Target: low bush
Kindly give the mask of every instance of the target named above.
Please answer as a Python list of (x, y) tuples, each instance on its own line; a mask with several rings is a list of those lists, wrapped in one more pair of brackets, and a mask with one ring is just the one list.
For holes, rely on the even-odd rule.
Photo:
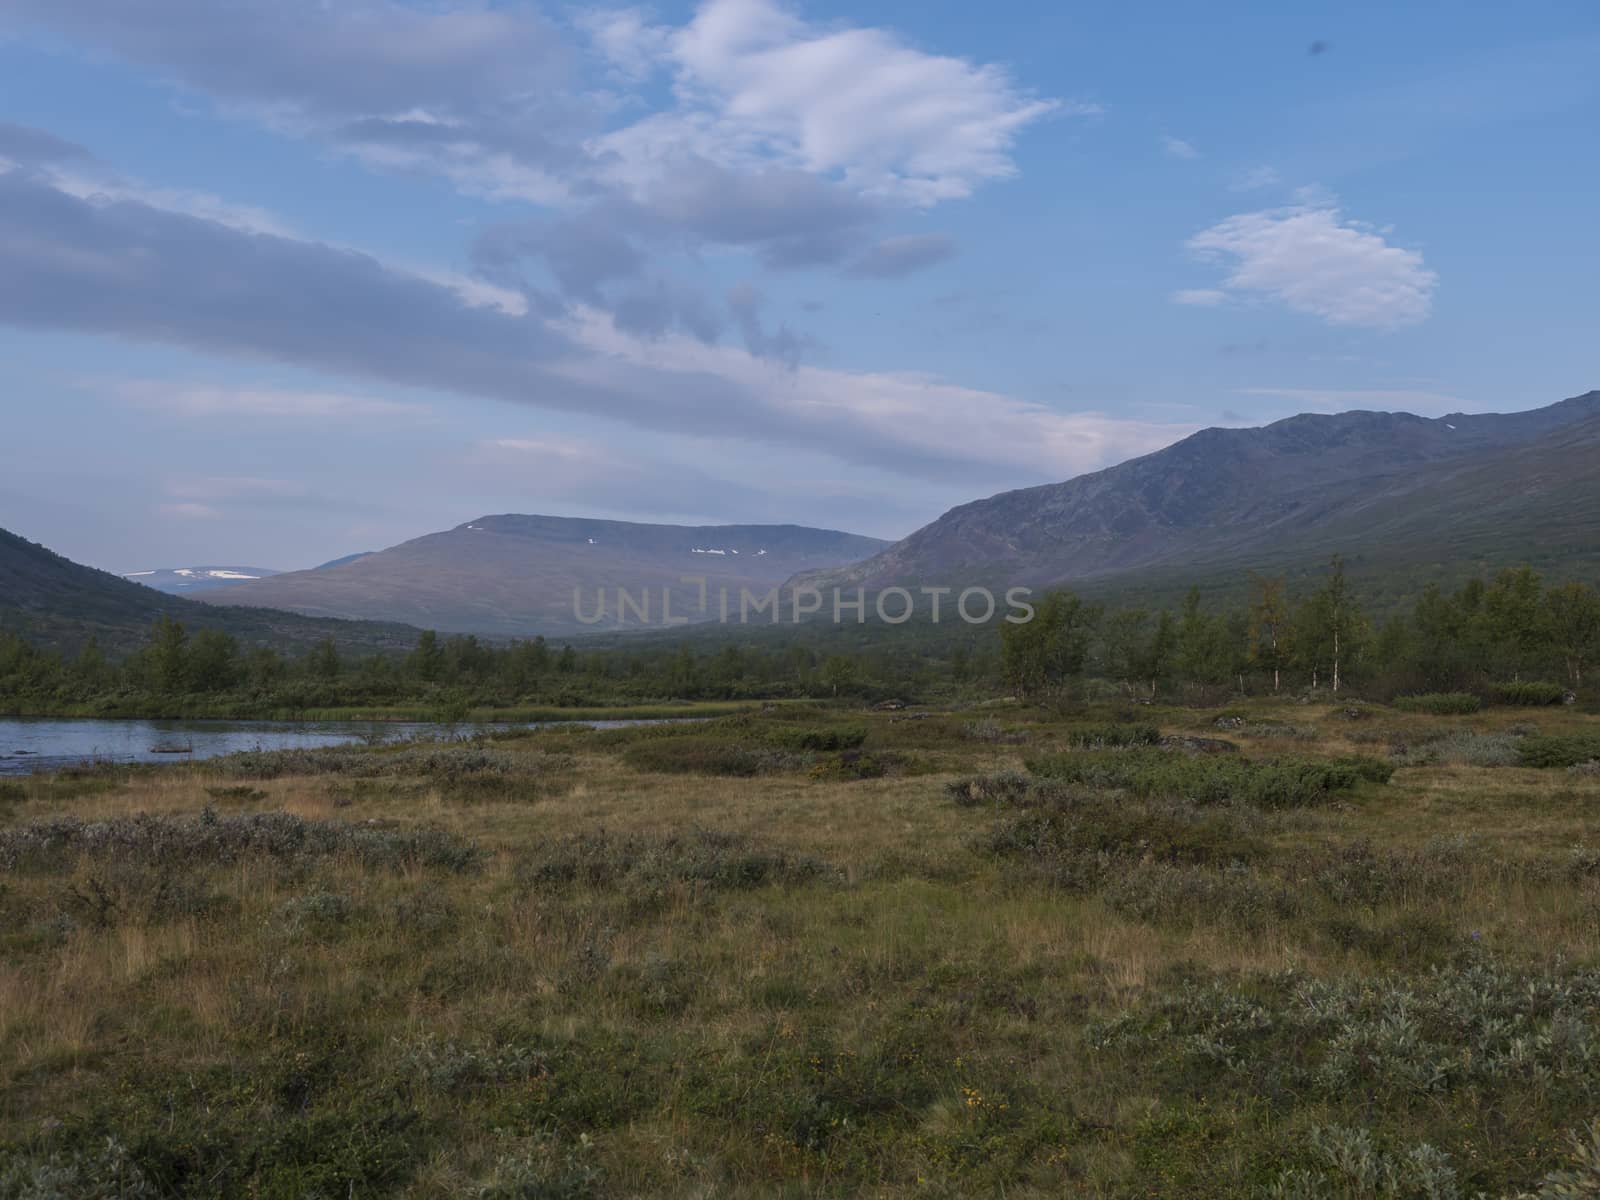
[(1105, 724), (1072, 729), (1068, 733), (1068, 744), (1076, 748), (1090, 749), (1114, 748), (1136, 746), (1154, 746), (1160, 743), (1161, 733), (1155, 726), (1146, 724)]
[(141, 815), (90, 822), (71, 817), (0, 830), (0, 867), (10, 870), (64, 870), (80, 859), (152, 864), (170, 868), (230, 863), (254, 856), (293, 860), (347, 856), (370, 868), (434, 867), (459, 872), (479, 867), (484, 855), (473, 843), (431, 825), (411, 828), (315, 820), (281, 812), (218, 816), (209, 809), (196, 818)]
[(1490, 690), (1491, 698), (1495, 703), (1510, 706), (1549, 706), (1562, 704), (1568, 691), (1563, 685), (1544, 681), (1513, 681), (1496, 685)]
[(714, 891), (746, 889), (773, 884), (797, 884), (839, 874), (836, 869), (820, 859), (760, 846), (739, 835), (703, 830), (682, 836), (613, 835), (602, 830), (553, 841), (522, 857), (515, 872), (521, 885), (536, 891), (559, 891), (575, 885), (601, 889), (649, 891), (673, 884), (695, 884)]
[(1324, 804), (1363, 781), (1387, 782), (1394, 770), (1389, 763), (1360, 755), (1330, 760), (1288, 759), (1253, 760), (1234, 755), (1187, 755), (1165, 751), (1141, 750), (1048, 756), (1027, 761), (1028, 770), (1042, 777), (1094, 787), (1121, 789), (1141, 797), (1162, 797), (1185, 800), (1195, 804), (1245, 804), (1270, 810)]
[(566, 769), (573, 761), (566, 755), (524, 755), (516, 757), (479, 746), (467, 745), (431, 746), (422, 745), (390, 750), (362, 750), (335, 747), (245, 751), (215, 758), (206, 765), (222, 775), (239, 778), (270, 779), (286, 776), (340, 775), (361, 778), (415, 776), (446, 780), (485, 773), (511, 774)]
[(1026, 729), (1008, 727), (994, 720), (984, 720), (966, 723), (960, 727), (960, 735), (964, 740), (997, 744), (1024, 744), (1030, 740), (1031, 733)]
[(1419, 742), (1397, 744), (1391, 753), (1392, 761), (1399, 766), (1461, 765), (1483, 767), (1513, 766), (1518, 764), (1521, 735), (1511, 731), (1482, 734), (1469, 730), (1456, 730), (1438, 733)]
[(1401, 711), (1423, 713), (1434, 715), (1465, 715), (1478, 712), (1482, 706), (1481, 698), (1473, 694), (1456, 692), (1452, 693), (1428, 693), (1400, 696), (1393, 699), (1393, 706)]
[(839, 751), (859, 749), (866, 740), (867, 729), (855, 726), (820, 726), (793, 728), (777, 727), (765, 732), (765, 740), (776, 746), (793, 751)]
[(1521, 766), (1539, 768), (1568, 768), (1592, 761), (1600, 760), (1600, 734), (1539, 735), (1523, 738), (1518, 745), (1518, 759)]
[(682, 736), (639, 741), (624, 748), (623, 759), (633, 769), (655, 773), (682, 773), (746, 777), (799, 769), (810, 766), (814, 760), (812, 756), (765, 746), (742, 745), (717, 738), (698, 736)]
[(1253, 987), (1190, 981), (1146, 1007), (1089, 1030), (1089, 1043), (1101, 1051), (1124, 1051), (1130, 1064), (1151, 1065), (1168, 1076), (1167, 1083), (1187, 1089), (1223, 1083), (1262, 1097), (1293, 1095), (1338, 1104), (1359, 1096), (1365, 1104), (1402, 1105), (1516, 1087), (1543, 1103), (1582, 1108), (1600, 1101), (1600, 1073), (1591, 1068), (1600, 1057), (1600, 1031), (1591, 1018), (1600, 1000), (1600, 974), (1561, 963), (1535, 970), (1474, 955), (1420, 975), (1397, 973), (1318, 980), (1287, 972), (1258, 980)]

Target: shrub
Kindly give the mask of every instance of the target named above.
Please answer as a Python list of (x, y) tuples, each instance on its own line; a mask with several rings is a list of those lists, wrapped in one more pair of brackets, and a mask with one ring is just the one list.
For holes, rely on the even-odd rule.
[(1030, 740), (1030, 731), (1018, 728), (1009, 728), (994, 720), (984, 720), (966, 723), (960, 727), (960, 734), (965, 740), (998, 744), (1023, 744)]
[(611, 835), (601, 830), (550, 842), (518, 863), (517, 878), (524, 886), (539, 891), (560, 890), (575, 884), (603, 889), (654, 890), (675, 883), (694, 883), (717, 891), (806, 882), (838, 872), (820, 859), (757, 846), (742, 836), (712, 831), (670, 836)]
[(1542, 681), (1514, 681), (1495, 685), (1491, 690), (1491, 695), (1495, 703), (1510, 706), (1545, 706), (1562, 704), (1567, 693), (1563, 685)]
[(1079, 855), (1122, 856), (1147, 862), (1198, 865), (1224, 865), (1256, 858), (1262, 846), (1241, 829), (1239, 822), (1217, 811), (1170, 804), (1120, 804), (1103, 802), (1097, 805), (1086, 804), (1072, 809), (1055, 808), (1038, 810), (996, 825), (989, 838), (990, 849), (1003, 854), (1024, 854), (1037, 858), (1069, 858)]
[(1600, 974), (1564, 964), (1532, 969), (1474, 955), (1419, 975), (1401, 972), (1316, 980), (1289, 971), (1259, 979), (1251, 986), (1189, 981), (1143, 1008), (1089, 1029), (1088, 1043), (1101, 1051), (1121, 1051), (1170, 1075), (1169, 1084), (1185, 1088), (1227, 1083), (1254, 1096), (1295, 1095), (1305, 1101), (1345, 1102), (1356, 1096), (1369, 1105), (1407, 1105), (1459, 1093), (1469, 1097), (1521, 1085), (1533, 1089), (1543, 1102), (1584, 1109), (1600, 1100), (1600, 1075), (1590, 1066), (1600, 1054), (1600, 1033), (1591, 1016), (1600, 999)]
[(1465, 715), (1478, 712), (1482, 705), (1480, 698), (1472, 693), (1427, 693), (1395, 697), (1392, 705), (1401, 711), (1425, 713), (1433, 715)]
[(1399, 745), (1392, 754), (1392, 761), (1401, 766), (1460, 765), (1484, 767), (1497, 767), (1518, 765), (1521, 736), (1511, 731), (1483, 734), (1468, 730), (1455, 730), (1433, 736), (1414, 746)]
[(524, 756), (519, 758), (475, 745), (431, 746), (421, 745), (392, 750), (365, 751), (347, 748), (302, 748), (270, 751), (260, 750), (245, 751), (212, 759), (207, 766), (228, 777), (270, 779), (288, 775), (318, 775), (333, 774), (361, 778), (416, 776), (449, 780), (469, 775), (526, 773), (530, 771), (564, 769), (573, 761), (566, 755)]
[(797, 769), (811, 764), (811, 757), (766, 747), (741, 745), (710, 737), (674, 737), (643, 740), (627, 747), (623, 754), (624, 761), (636, 770), (659, 773), (687, 773), (746, 777)]
[(400, 828), (307, 819), (288, 813), (258, 813), (219, 817), (209, 809), (196, 818), (141, 815), (93, 822), (68, 817), (0, 831), (0, 866), (9, 869), (61, 870), (80, 858), (175, 868), (229, 863), (256, 856), (290, 860), (348, 856), (367, 866), (399, 870), (409, 866), (436, 867), (459, 872), (478, 867), (484, 855), (474, 844), (437, 827)]
[(1160, 743), (1161, 733), (1155, 726), (1144, 724), (1107, 724), (1076, 728), (1068, 732), (1068, 744), (1076, 748), (1093, 749), (1139, 746), (1154, 746)]
[(1393, 773), (1392, 765), (1370, 757), (1353, 756), (1330, 760), (1298, 759), (1253, 760), (1235, 756), (1188, 756), (1162, 751), (1142, 750), (1134, 752), (1059, 755), (1027, 761), (1029, 770), (1043, 777), (1094, 787), (1124, 789), (1137, 796), (1182, 799), (1197, 804), (1244, 804), (1269, 809), (1310, 806), (1326, 803), (1336, 794), (1350, 789), (1363, 780), (1386, 783)]
[(1600, 734), (1582, 734), (1529, 736), (1521, 740), (1518, 746), (1519, 764), (1526, 767), (1543, 768), (1573, 767), (1584, 763), (1600, 759)]
[(850, 726), (829, 727), (775, 728), (765, 732), (765, 739), (774, 745), (794, 751), (841, 751), (859, 749), (866, 740), (867, 732), (865, 728)]

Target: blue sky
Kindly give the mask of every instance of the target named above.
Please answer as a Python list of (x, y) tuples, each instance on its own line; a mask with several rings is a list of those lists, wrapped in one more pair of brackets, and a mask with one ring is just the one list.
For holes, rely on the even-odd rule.
[(964, 500), (1103, 467), (1213, 424), (1255, 424), (1304, 410), (1403, 409), (1428, 415), (1537, 407), (1600, 385), (1594, 267), (1600, 260), (1600, 10), (1593, 3), (978, 5), (948, 1), (854, 5), (722, 0), (641, 8), (371, 0), (0, 0), (0, 381), (5, 408), (0, 525), (113, 571), (208, 562), (295, 568), (504, 510), (676, 521), (799, 522), (898, 537)]

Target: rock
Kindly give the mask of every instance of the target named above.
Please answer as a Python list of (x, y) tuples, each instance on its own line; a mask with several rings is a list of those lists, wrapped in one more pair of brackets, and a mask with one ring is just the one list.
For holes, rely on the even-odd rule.
[(897, 699), (890, 699), (878, 703), (874, 706), (874, 710), (879, 711), (897, 711), (906, 707), (905, 703)]
[(1224, 729), (1238, 730), (1243, 728), (1245, 724), (1244, 718), (1235, 716), (1223, 716), (1216, 719), (1214, 723), (1217, 728)]
[(1578, 698), (1575, 692), (1569, 690), (1563, 694), (1562, 703), (1569, 706), (1576, 704)]

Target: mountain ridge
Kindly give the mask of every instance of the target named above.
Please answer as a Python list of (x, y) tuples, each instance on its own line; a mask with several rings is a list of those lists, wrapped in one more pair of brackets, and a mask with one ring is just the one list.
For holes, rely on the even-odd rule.
[[(806, 573), (789, 582), (794, 586), (878, 588), (917, 582), (947, 585), (983, 582), (1040, 586), (1184, 567), (1192, 572), (1244, 559), (1301, 558), (1347, 522), (1348, 515), (1376, 503), (1403, 502), (1430, 513), (1440, 531), (1457, 519), (1428, 489), (1445, 486), (1467, 464), (1493, 471), (1494, 457), (1545, 444), (1552, 451), (1566, 433), (1588, 445), (1581, 432), (1600, 420), (1600, 391), (1592, 391), (1541, 409), (1509, 414), (1454, 414), (1430, 419), (1406, 413), (1299, 414), (1258, 428), (1202, 430), (1162, 450), (1062, 482), (1009, 491), (958, 506), (879, 554), (840, 570)], [(1582, 545), (1600, 543), (1600, 526), (1584, 507)], [(1582, 462), (1570, 462), (1563, 476), (1574, 486), (1583, 483)], [(1559, 505), (1541, 491), (1544, 518), (1559, 518)], [(1408, 535), (1425, 537), (1414, 512)], [(1348, 540), (1359, 544), (1362, 530), (1347, 529)], [(1501, 481), (1516, 496), (1515, 475)], [(1521, 462), (1523, 472), (1537, 462), (1537, 454)]]
[(676, 613), (695, 619), (702, 614), (684, 604), (699, 593), (684, 577), (704, 576), (709, 587), (770, 589), (797, 571), (835, 566), (874, 553), (889, 544), (882, 539), (798, 525), (666, 525), (532, 514), (496, 514), (477, 518), (341, 564), (285, 574), (207, 593), (206, 602), (272, 606), (317, 616), (382, 618), (452, 632), (498, 636), (569, 635), (619, 628), (614, 602), (608, 618), (590, 625), (576, 618), (573, 589), (582, 589), (586, 611), (593, 613), (595, 589), (625, 588), (631, 594), (673, 588)]

